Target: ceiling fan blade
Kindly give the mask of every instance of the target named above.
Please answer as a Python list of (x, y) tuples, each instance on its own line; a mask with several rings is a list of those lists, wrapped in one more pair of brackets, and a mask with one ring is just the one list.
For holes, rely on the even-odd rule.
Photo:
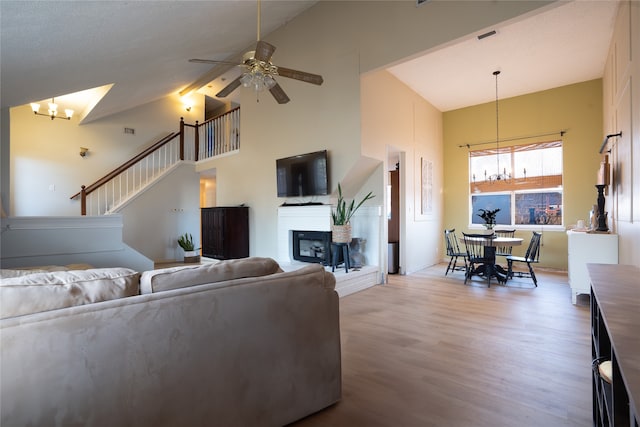
[(238, 65), (240, 65), (236, 63), (227, 61), (210, 60), (204, 59), (189, 59), (188, 62), (195, 63), (216, 64), (221, 64)]
[(291, 100), (290, 99), (278, 83), (276, 83), (270, 90), (271, 93), (275, 99), (279, 104), (283, 104), (287, 103)]
[(239, 87), (241, 83), (240, 78), (241, 80), (242, 74), (235, 79), (231, 82), (219, 92), (215, 95), (216, 97), (223, 98), (227, 96), (232, 92), (238, 87)]
[(278, 75), (285, 77), (294, 79), (318, 85), (320, 85), (323, 83), (323, 79), (321, 75), (314, 74), (282, 67), (278, 66), (277, 69)]
[(254, 56), (256, 60), (265, 62), (269, 62), (273, 54), (277, 47), (261, 40), (257, 42), (255, 53)]
[[(185, 96), (199, 89), (236, 66), (240, 64), (241, 58), (234, 57), (230, 61), (223, 63), (218, 63), (211, 68), (211, 69), (203, 74), (190, 84), (179, 92), (179, 96)], [(240, 62), (232, 62), (236, 60), (236, 58)]]

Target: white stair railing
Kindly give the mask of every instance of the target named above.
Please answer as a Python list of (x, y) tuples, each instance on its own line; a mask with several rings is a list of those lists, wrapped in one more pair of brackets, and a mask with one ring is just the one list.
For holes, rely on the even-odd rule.
[(132, 165), (108, 181), (86, 196), (86, 215), (98, 215), (114, 213), (128, 202), (147, 188), (162, 176), (171, 170), (180, 162), (179, 153), (179, 142), (176, 138)]
[(239, 134), (240, 128), (240, 108), (238, 107), (228, 112), (208, 120), (198, 126), (198, 160), (203, 160), (238, 151), (240, 147), (240, 138)]
[(80, 192), (70, 198), (81, 198), (81, 215), (100, 215), (114, 213), (178, 165), (182, 161), (199, 161), (240, 151), (239, 135), (240, 123), (240, 107), (211, 119), (199, 125), (197, 121), (194, 125), (187, 124), (181, 119), (179, 132), (170, 134), (93, 184), (82, 188)]

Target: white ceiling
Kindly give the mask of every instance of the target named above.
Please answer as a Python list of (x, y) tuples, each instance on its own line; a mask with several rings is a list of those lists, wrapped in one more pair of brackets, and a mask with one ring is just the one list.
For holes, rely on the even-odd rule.
[[(2, 107), (12, 107), (112, 84), (112, 88), (87, 116), (87, 120), (95, 120), (178, 92), (210, 70), (208, 65), (189, 63), (188, 58), (225, 59), (252, 49), (256, 38), (256, 1), (242, 0), (190, 1), (94, 1), (90, 2), (48, 1), (29, 2), (0, 0), (0, 74)], [(542, 13), (496, 27), (497, 35), (478, 42), (476, 34), (402, 64), (396, 64), (389, 70), (442, 111), (490, 101), (495, 98), (493, 70), (500, 69), (500, 98), (508, 97), (601, 77), (612, 30), (617, 1), (576, 0), (545, 9)], [(269, 33), (315, 4), (317, 0), (262, 0), (262, 36)]]
[[(188, 58), (203, 58), (221, 60), (254, 47), (257, 34), (257, 2), (246, 0), (177, 1), (15, 1), (0, 0), (0, 59), (1, 107), (11, 107), (110, 84), (112, 88), (90, 114), (89, 120), (126, 110), (180, 91), (212, 67), (206, 65), (189, 63)], [(268, 34), (314, 4), (317, 0), (262, 0), (261, 34)]]
[[(618, 2), (611, 0), (580, 0), (567, 2), (559, 2), (532, 15), (489, 28), (406, 62), (389, 68), (390, 72), (441, 111), (447, 111), (495, 100), (496, 93), (494, 71), (502, 71), (498, 77), (499, 98), (507, 98), (603, 77), (605, 62), (612, 34)], [(478, 40), (477, 36), (492, 30), (497, 31), (495, 35)]]

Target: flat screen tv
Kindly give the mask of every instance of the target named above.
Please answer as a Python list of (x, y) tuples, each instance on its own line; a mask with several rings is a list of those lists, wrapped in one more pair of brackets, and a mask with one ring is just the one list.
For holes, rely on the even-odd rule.
[(276, 160), (277, 172), (277, 193), (278, 197), (294, 197), (328, 195), (327, 150), (322, 151), (314, 152), (280, 159)]

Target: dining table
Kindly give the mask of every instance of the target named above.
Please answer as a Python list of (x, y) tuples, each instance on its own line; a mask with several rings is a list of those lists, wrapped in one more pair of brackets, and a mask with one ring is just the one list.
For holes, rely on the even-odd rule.
[(471, 275), (478, 274), (480, 269), (488, 280), (492, 277), (496, 277), (499, 283), (506, 283), (508, 277), (507, 270), (503, 267), (496, 263), (496, 247), (510, 247), (522, 245), (523, 239), (514, 237), (495, 237), (495, 235), (488, 235), (485, 237), (471, 237), (465, 236), (459, 238), (464, 245), (466, 239), (472, 240), (483, 243), (484, 249), (484, 256), (486, 263), (476, 269), (476, 271), (471, 272)]

